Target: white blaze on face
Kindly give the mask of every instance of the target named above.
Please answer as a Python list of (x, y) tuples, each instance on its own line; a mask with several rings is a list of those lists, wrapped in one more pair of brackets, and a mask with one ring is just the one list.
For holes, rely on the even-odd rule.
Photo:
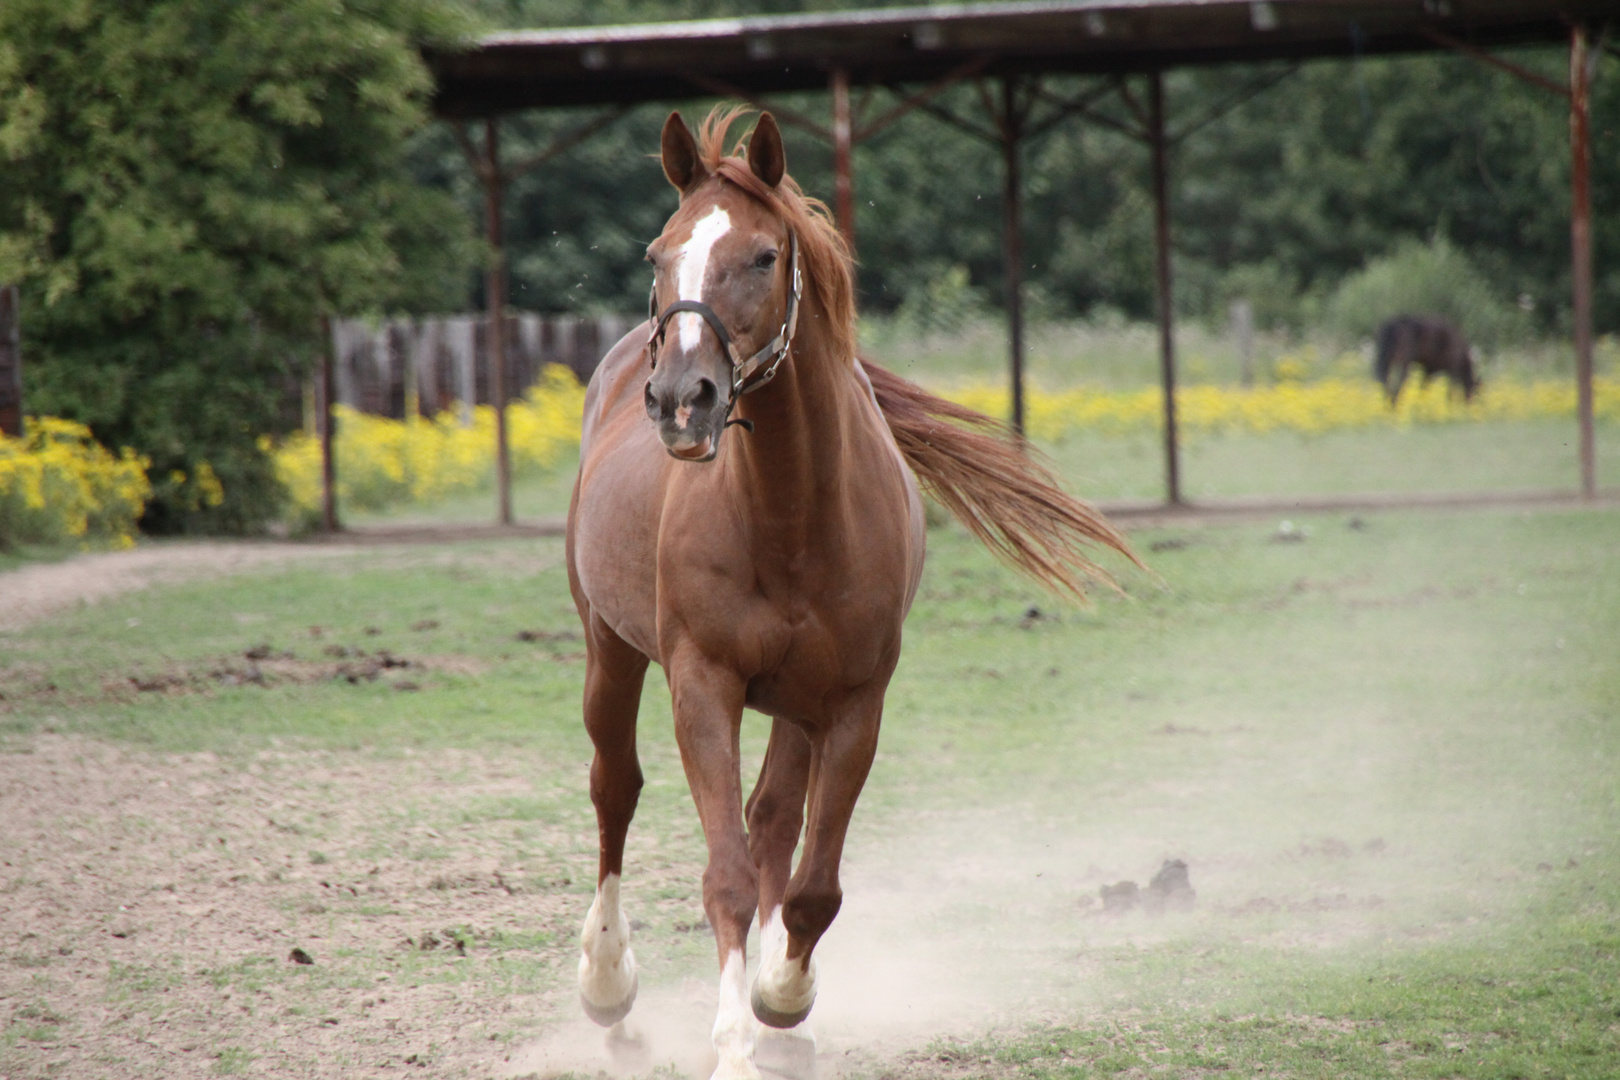
[[(677, 262), (676, 279), (678, 299), (701, 301), (710, 258), (715, 245), (730, 229), (731, 225), (728, 212), (717, 206), (694, 225), (691, 236), (681, 247)], [(680, 334), (679, 338), (682, 349), (689, 352), (697, 348), (701, 339), (703, 323), (701, 316), (691, 312), (682, 312), (676, 316)]]
[(813, 956), (807, 965), (787, 959), (788, 934), (783, 921), (781, 906), (772, 909), (761, 929), (760, 941), (761, 959), (757, 980), (759, 992), (766, 1005), (777, 1012), (790, 1015), (803, 1011), (813, 1003), (816, 990), (815, 966)]
[(609, 873), (601, 883), (582, 930), (582, 953), (578, 970), (581, 994), (593, 1005), (608, 1012), (621, 1005), (636, 992), (636, 971), (634, 955), (629, 946), (630, 926), (620, 904), (620, 876)]
[(711, 1080), (758, 1080), (760, 1074), (753, 1060), (757, 1027), (750, 1003), (744, 954), (740, 949), (732, 949), (728, 955), (720, 977), (718, 1010), (712, 1036), (718, 1061)]

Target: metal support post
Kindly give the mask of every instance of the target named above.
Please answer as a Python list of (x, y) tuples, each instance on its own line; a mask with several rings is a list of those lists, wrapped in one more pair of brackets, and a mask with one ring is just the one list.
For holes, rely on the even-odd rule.
[(1168, 196), (1168, 171), (1162, 72), (1155, 71), (1149, 78), (1149, 138), (1152, 162), (1152, 180), (1155, 203), (1155, 264), (1160, 340), (1160, 361), (1163, 396), (1167, 504), (1178, 505), (1182, 503), (1175, 401), (1175, 363), (1172, 295), (1170, 219)]
[(322, 477), (321, 510), (322, 530), (329, 534), (339, 530), (335, 493), (334, 428), (333, 406), (335, 395), (335, 364), (331, 321), (328, 316), (320, 319), (321, 344), (319, 351), (319, 369), (317, 381), (317, 402), (316, 413), (320, 442)]
[(1008, 324), (1011, 427), (1021, 440), (1025, 432), (1023, 312), (1021, 298), (1023, 249), (1022, 238), (1020, 148), (1022, 117), (1016, 101), (1016, 84), (1009, 77), (1002, 82), (1003, 106), (999, 124), (1004, 164), (1003, 218), (1005, 300)]
[(852, 172), (852, 123), (849, 94), (849, 77), (847, 69), (835, 68), (831, 74), (831, 91), (833, 115), (832, 136), (835, 183), (835, 209), (837, 225), (852, 254), (855, 249), (855, 213)]
[(1576, 366), (1579, 448), (1582, 493), (1587, 499), (1596, 497), (1595, 440), (1593, 414), (1593, 345), (1592, 322), (1593, 265), (1591, 219), (1588, 42), (1586, 28), (1577, 24), (1571, 31), (1570, 74), (1572, 181), (1571, 229), (1572, 236), (1573, 325)]
[(486, 338), (490, 360), (490, 399), (495, 408), (496, 426), (496, 479), (498, 495), (498, 522), (503, 525), (512, 524), (511, 478), (506, 416), (507, 394), (505, 334), (505, 270), (502, 231), (503, 178), (500, 167), (498, 120), (491, 118), (485, 120), (485, 147), (486, 165), (482, 177), (485, 187), (486, 235), (491, 250), (485, 285), (487, 328)]

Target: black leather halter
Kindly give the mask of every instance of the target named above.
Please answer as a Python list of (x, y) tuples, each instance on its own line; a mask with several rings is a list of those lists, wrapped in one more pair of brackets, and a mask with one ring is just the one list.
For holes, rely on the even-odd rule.
[[(796, 233), (790, 233), (791, 287), (781, 330), (773, 339), (747, 359), (739, 357), (735, 343), (719, 316), (706, 304), (698, 300), (676, 300), (659, 313), (656, 306), (656, 280), (649, 295), (649, 315), (652, 325), (647, 344), (650, 364), (656, 368), (656, 355), (670, 320), (677, 314), (687, 312), (699, 315), (714, 333), (730, 361), (732, 369), (730, 396), (726, 412), (728, 417), (738, 397), (770, 383), (788, 352), (795, 332), (802, 287)], [(752, 424), (744, 424), (751, 430)]]

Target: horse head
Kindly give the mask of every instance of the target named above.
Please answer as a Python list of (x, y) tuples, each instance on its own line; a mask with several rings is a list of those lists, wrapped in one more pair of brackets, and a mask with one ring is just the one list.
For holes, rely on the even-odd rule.
[(788, 350), (797, 313), (799, 275), (797, 243), (791, 228), (769, 201), (786, 173), (781, 133), (770, 113), (762, 114), (748, 143), (745, 174), (731, 158), (730, 167), (712, 168), (679, 113), (671, 113), (663, 129), (661, 153), (665, 175), (681, 194), (680, 206), (646, 254), (655, 271), (650, 307), (651, 325), (648, 346), (653, 372), (644, 389), (644, 406), (669, 454), (685, 461), (712, 461), (729, 420), (736, 398), (769, 380)]

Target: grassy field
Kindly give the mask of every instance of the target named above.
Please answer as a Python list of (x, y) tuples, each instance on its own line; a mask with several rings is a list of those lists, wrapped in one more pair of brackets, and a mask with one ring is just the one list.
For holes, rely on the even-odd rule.
[[(1286, 542), (1272, 522), (1136, 534), (1163, 583), (1122, 571), (1127, 597), (1100, 594), (1092, 611), (1058, 608), (953, 529), (938, 530), (846, 864), (847, 905), (821, 953), (822, 1076), (991, 1076), (1606, 1077), (1620, 1073), (1620, 605), (1620, 513), (1498, 511), (1302, 517)], [(583, 665), (557, 540), (366, 549), (210, 580), (156, 586), (0, 638), (0, 925), (0, 1076), (385, 1075), (424, 1064), (432, 1075), (520, 1075), (607, 1067), (572, 998), (575, 933), (590, 896), (595, 844), (578, 710)], [(699, 1070), (713, 1003), (713, 959), (698, 896), (703, 849), (669, 728), (667, 694), (655, 674), (644, 697), (641, 751), (649, 781), (632, 841), (627, 891), (641, 962), (648, 1051), (630, 1070)], [(1188, 912), (1102, 911), (1100, 886), (1151, 878), (1167, 858), (1185, 860), (1198, 901)], [(746, 718), (744, 758), (758, 761), (766, 725)]]
[[(1184, 440), (1182, 447), (1183, 492), (1191, 500), (1239, 496), (1333, 495), (1381, 493), (1574, 491), (1579, 483), (1574, 423), (1544, 420), (1338, 431), (1315, 435), (1286, 432), (1202, 436)], [(1094, 501), (1155, 499), (1164, 497), (1163, 445), (1155, 431), (1121, 435), (1087, 434), (1040, 446), (1077, 491)], [(381, 513), (344, 513), (345, 524), (360, 527), (456, 522), (485, 523), (495, 518), (493, 486), (430, 505), (406, 505)], [(519, 521), (559, 517), (567, 512), (574, 463), (568, 460), (552, 473), (515, 481), (512, 505)], [(1598, 476), (1608, 486), (1620, 475), (1620, 430), (1605, 422), (1598, 427)]]
[[(1159, 383), (1158, 329), (1153, 324), (1118, 321), (1048, 321), (1031, 323), (1026, 330), (1026, 373), (1031, 380), (1054, 389), (1082, 384), (1116, 390)], [(955, 332), (920, 333), (902, 320), (864, 317), (861, 324), (862, 352), (908, 377), (931, 383), (1004, 379), (1007, 369), (1007, 344), (1003, 322), (990, 318), (971, 319)], [(1309, 359), (1312, 373), (1371, 377), (1372, 342), (1339, 340), (1328, 334), (1257, 333), (1251, 360), (1251, 375), (1265, 383), (1279, 358)], [(1176, 327), (1178, 381), (1187, 384), (1216, 383), (1237, 384), (1242, 376), (1242, 360), (1233, 337), (1224, 328), (1211, 328), (1198, 321), (1182, 320)], [(1520, 380), (1573, 377), (1573, 349), (1566, 340), (1548, 339), (1513, 343), (1494, 351), (1474, 350), (1487, 383), (1493, 379)], [(1599, 375), (1620, 370), (1620, 340), (1606, 336), (1597, 343), (1593, 362)]]

